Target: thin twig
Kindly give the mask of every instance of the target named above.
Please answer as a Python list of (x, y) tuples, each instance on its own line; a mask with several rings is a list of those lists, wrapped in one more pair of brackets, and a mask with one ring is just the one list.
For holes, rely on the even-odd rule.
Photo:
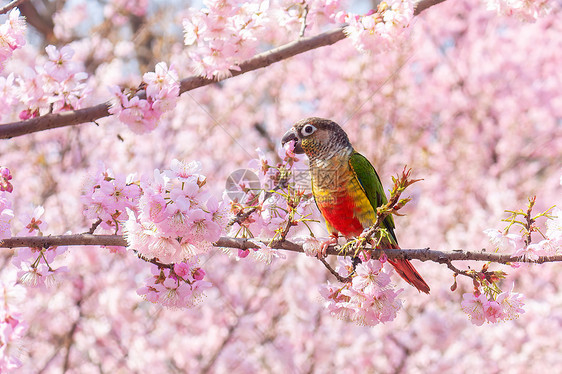
[(336, 277), (336, 279), (342, 283), (347, 283), (351, 281), (351, 277), (343, 277), (334, 270), (327, 261), (323, 258), (319, 258), (319, 260), (334, 277)]
[(307, 17), (309, 12), (309, 8), (308, 4), (305, 4), (304, 11), (303, 11), (301, 27), (299, 34), (299, 37), (302, 38), (304, 37), (306, 28), (307, 27), (306, 22), (307, 24)]
[(87, 234), (94, 234), (95, 231), (100, 224), (101, 224), (102, 220), (100, 217), (98, 220), (94, 222), (90, 228), (86, 233)]
[(455, 275), (461, 275), (474, 279), (474, 275), (468, 272), (469, 271), (461, 270), (459, 269), (452, 264), (451, 260), (447, 258), (448, 259), (443, 259), (443, 261), (437, 261), (444, 264), (449, 268), (449, 269), (455, 273)]
[(534, 197), (529, 199), (528, 209), (527, 210), (524, 216), (525, 220), (525, 226), (527, 233), (527, 235), (525, 239), (525, 245), (527, 246), (532, 243), (531, 242), (531, 237), (533, 229), (534, 220), (531, 215), (533, 207), (536, 201), (536, 196)]

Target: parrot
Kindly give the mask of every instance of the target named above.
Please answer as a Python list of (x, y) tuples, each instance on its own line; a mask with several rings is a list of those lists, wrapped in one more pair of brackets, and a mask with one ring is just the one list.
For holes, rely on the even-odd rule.
[[(316, 204), (326, 222), (328, 231), (336, 242), (339, 233), (348, 239), (359, 236), (363, 231), (373, 225), (377, 219), (376, 209), (388, 202), (380, 178), (369, 160), (354, 149), (345, 131), (335, 122), (324, 118), (312, 117), (298, 121), (283, 135), (281, 142), (283, 146), (290, 141), (294, 141), (294, 154), (306, 154), (309, 160), (312, 193)], [(387, 260), (402, 278), (420, 291), (429, 294), (430, 288), (408, 259)], [(389, 238), (383, 238), (379, 248), (400, 248), (394, 230), (395, 226), (392, 215), (387, 215), (383, 221), (383, 227), (389, 232)]]

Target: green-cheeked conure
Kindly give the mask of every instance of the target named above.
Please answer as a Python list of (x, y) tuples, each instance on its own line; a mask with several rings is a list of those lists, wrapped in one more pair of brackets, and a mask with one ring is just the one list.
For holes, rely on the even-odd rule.
[[(377, 219), (376, 208), (388, 202), (380, 179), (371, 163), (363, 156), (354, 150), (344, 130), (336, 123), (330, 120), (313, 117), (298, 121), (282, 138), (282, 144), (295, 140), (294, 151), (299, 154), (305, 153), (309, 157), (312, 190), (316, 205), (324, 217), (329, 233), (336, 237), (340, 233), (347, 238), (357, 237), (367, 228), (373, 225)], [(420, 291), (428, 293), (431, 289), (407, 259), (389, 260), (401, 277)], [(388, 215), (383, 222), (384, 228), (390, 233), (390, 239), (383, 239), (380, 248), (399, 248), (394, 229), (393, 215)]]

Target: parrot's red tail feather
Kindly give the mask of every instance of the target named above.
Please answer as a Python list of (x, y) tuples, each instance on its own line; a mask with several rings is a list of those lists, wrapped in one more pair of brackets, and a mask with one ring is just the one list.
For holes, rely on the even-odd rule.
[(410, 284), (415, 287), (420, 291), (429, 294), (430, 288), (421, 276), (410, 262), (409, 260), (405, 259), (399, 259), (391, 260), (389, 259), (388, 261), (395, 269), (400, 276), (406, 281)]

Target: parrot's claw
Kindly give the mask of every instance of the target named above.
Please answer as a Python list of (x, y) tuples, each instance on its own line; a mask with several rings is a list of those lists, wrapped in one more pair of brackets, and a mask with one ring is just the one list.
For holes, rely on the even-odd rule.
[(327, 250), (330, 245), (334, 245), (337, 244), (338, 240), (338, 235), (336, 234), (332, 234), (328, 240), (324, 241), (321, 245), (320, 250), (317, 254), (318, 259), (319, 258), (323, 258), (327, 256)]

